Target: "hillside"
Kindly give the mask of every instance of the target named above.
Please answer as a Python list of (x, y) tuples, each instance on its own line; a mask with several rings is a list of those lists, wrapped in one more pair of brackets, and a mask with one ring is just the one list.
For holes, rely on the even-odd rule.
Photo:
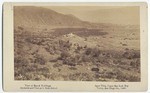
[(51, 26), (90, 26), (92, 25), (88, 22), (82, 21), (74, 16), (72, 15), (66, 15), (59, 13), (56, 12), (52, 10), (40, 7), (28, 6), (29, 7), (23, 6), (16, 6), (18, 7), (14, 7), (14, 18), (15, 26), (21, 25), (22, 26), (28, 26), (35, 27), (44, 25)]

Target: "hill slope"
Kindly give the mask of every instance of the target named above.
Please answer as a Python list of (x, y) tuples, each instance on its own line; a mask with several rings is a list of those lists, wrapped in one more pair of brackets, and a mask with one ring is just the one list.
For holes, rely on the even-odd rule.
[(18, 6), (14, 7), (14, 18), (15, 26), (21, 25), (24, 26), (34, 26), (32, 27), (45, 25), (52, 26), (89, 26), (92, 25), (88, 22), (82, 21), (74, 16), (72, 15), (66, 15), (59, 13), (56, 12), (52, 10), (40, 7), (28, 6)]

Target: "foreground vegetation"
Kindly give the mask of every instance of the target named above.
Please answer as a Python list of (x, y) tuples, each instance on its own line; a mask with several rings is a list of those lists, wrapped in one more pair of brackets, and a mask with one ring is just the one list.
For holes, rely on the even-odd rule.
[[(47, 37), (43, 36), (45, 35), (40, 34), (40, 38), (38, 33), (37, 37), (36, 35), (32, 36), (33, 35), (29, 32), (27, 33), (22, 33), (16, 34), (15, 39), (15, 55), (14, 62), (15, 80), (68, 80), (89, 81), (118, 81), (135, 82), (140, 81), (140, 51), (126, 48), (122, 51), (110, 50), (103, 50), (95, 46), (96, 47), (89, 47), (88, 45), (82, 46), (80, 44), (69, 41), (71, 40), (62, 39), (61, 35), (66, 35), (64, 34), (60, 35), (60, 36), (54, 34)], [(89, 38), (88, 37), (84, 35), (80, 37), (87, 38)], [(24, 30), (23, 28), (19, 28), (16, 30)], [(86, 29), (80, 29), (83, 30), (88, 30)], [(82, 35), (81, 32), (80, 35)]]

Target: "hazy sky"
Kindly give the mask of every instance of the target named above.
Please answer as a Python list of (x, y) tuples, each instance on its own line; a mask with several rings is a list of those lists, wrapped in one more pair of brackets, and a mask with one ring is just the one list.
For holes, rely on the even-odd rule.
[(132, 6), (121, 6), (123, 7), (117, 6), (118, 7), (114, 6), (45, 6), (45, 8), (48, 8), (60, 13), (67, 14), (71, 14), (77, 17), (82, 20), (87, 21), (99, 23), (106, 23), (123, 24), (128, 24), (139, 25), (140, 18), (139, 11), (140, 13), (139, 8), (140, 7)]

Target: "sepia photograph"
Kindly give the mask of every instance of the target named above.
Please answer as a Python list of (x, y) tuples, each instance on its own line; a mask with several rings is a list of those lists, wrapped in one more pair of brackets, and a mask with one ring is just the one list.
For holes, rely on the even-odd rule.
[(100, 81), (125, 82), (140, 82), (140, 25), (139, 6), (43, 6), (14, 6), (14, 74), (15, 80), (37, 80), (76, 81)]
[(129, 91), (146, 91), (148, 78), (147, 74), (148, 70), (147, 51), (147, 35), (148, 31), (147, 26), (147, 3), (75, 3), (69, 3), (62, 3), (5, 3), (3, 7), (3, 77), (3, 84), (4, 90), (9, 91), (48, 91), (46, 92), (54, 91), (81, 91), (114, 92), (118, 91), (122, 92)]

